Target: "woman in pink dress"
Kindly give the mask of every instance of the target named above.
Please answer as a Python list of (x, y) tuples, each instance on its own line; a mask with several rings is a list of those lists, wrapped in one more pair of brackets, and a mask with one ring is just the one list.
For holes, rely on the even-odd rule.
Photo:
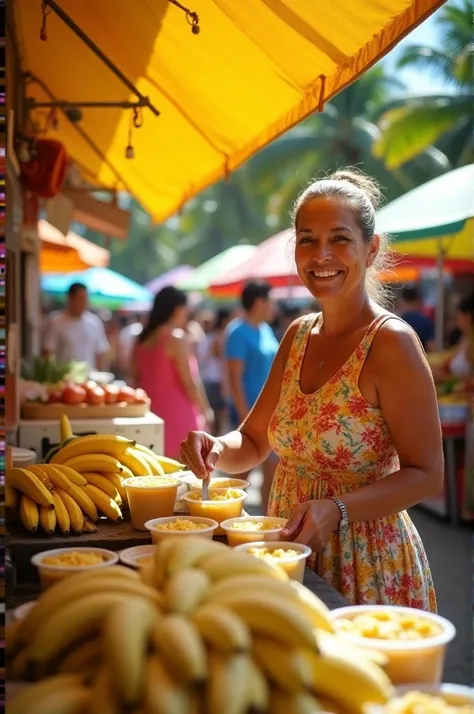
[(132, 366), (135, 386), (144, 389), (151, 400), (151, 411), (164, 420), (165, 430), (165, 456), (178, 459), (180, 450), (180, 443), (187, 435), (189, 431), (203, 428), (204, 424), (212, 422), (213, 416), (199, 374), (197, 359), (190, 349), (186, 329), (188, 317), (187, 297), (184, 292), (172, 286), (167, 286), (157, 294), (146, 325), (137, 340), (132, 359)]

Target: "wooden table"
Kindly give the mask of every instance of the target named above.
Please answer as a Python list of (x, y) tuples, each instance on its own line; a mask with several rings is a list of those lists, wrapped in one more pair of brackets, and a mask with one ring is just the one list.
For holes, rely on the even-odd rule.
[[(101, 519), (98, 524), (98, 532), (67, 537), (59, 535), (50, 536), (26, 533), (20, 524), (13, 523), (8, 526), (9, 534), (7, 538), (7, 548), (11, 551), (13, 563), (15, 567), (17, 585), (13, 595), (8, 598), (8, 607), (13, 608), (37, 597), (39, 593), (39, 582), (36, 568), (31, 565), (31, 557), (37, 553), (46, 550), (63, 547), (82, 547), (86, 546), (106, 548), (110, 550), (117, 551), (130, 547), (141, 545), (149, 545), (151, 541), (149, 533), (135, 530), (128, 519), (119, 524), (114, 524), (105, 519)], [(343, 596), (310, 569), (306, 569), (304, 584), (324, 602), (331, 609), (344, 606), (349, 604)]]

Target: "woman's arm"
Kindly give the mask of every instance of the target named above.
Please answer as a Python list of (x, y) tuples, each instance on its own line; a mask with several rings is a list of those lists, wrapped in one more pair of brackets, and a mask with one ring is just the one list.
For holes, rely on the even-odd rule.
[(430, 370), (418, 341), (410, 328), (399, 321), (394, 320), (381, 327), (369, 355), (371, 371), (379, 397), (381, 410), (386, 420), (400, 460), (400, 470), (373, 484), (361, 488), (346, 495), (341, 499), (346, 506), (350, 521), (365, 521), (395, 514), (439, 493), (443, 485), (444, 465), (442, 438), (435, 387)]
[(253, 469), (264, 461), (271, 451), (267, 433), (270, 421), (279, 399), (284, 372), (293, 339), (296, 333), (300, 320), (298, 320), (290, 326), (281, 343), (275, 358), (268, 378), (256, 402), (238, 430), (229, 433), (219, 438), (219, 442), (225, 447), (217, 462), (217, 467), (227, 473), (239, 473)]

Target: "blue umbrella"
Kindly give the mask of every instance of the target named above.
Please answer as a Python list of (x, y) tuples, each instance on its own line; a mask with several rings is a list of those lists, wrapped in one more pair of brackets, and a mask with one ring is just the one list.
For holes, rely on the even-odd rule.
[(91, 268), (85, 271), (66, 274), (51, 273), (42, 275), (41, 288), (44, 293), (55, 295), (65, 295), (70, 285), (75, 282), (83, 283), (87, 288), (92, 304), (98, 304), (118, 306), (132, 301), (149, 302), (154, 298), (150, 291), (131, 280), (107, 268)]

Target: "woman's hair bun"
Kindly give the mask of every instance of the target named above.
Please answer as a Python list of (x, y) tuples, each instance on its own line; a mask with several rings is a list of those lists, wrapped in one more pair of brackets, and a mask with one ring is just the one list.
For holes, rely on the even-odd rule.
[(380, 206), (384, 198), (380, 187), (377, 181), (366, 174), (356, 169), (344, 169), (342, 170), (338, 170), (328, 176), (328, 180), (349, 182), (361, 190), (365, 194), (372, 204), (375, 210)]

